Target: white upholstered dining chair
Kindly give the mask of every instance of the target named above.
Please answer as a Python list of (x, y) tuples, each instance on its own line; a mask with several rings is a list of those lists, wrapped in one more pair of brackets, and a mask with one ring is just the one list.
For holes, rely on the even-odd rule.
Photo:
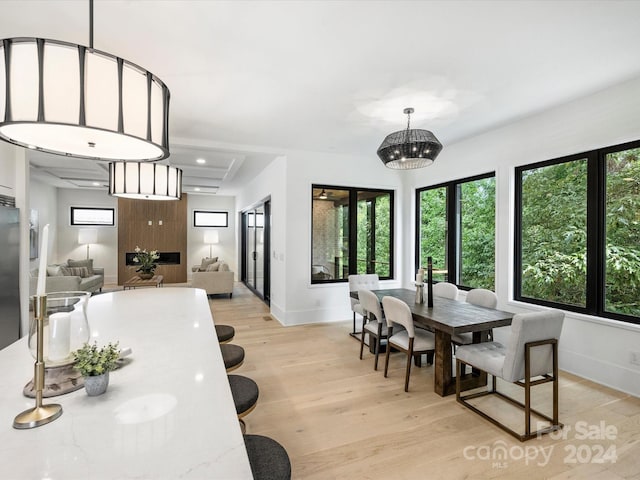
[(369, 341), (373, 343), (375, 359), (374, 362), (374, 370), (377, 370), (380, 348), (382, 339), (386, 339), (388, 334), (386, 321), (384, 317), (380, 303), (377, 296), (369, 290), (361, 288), (358, 292), (360, 303), (365, 312), (363, 319), (363, 327), (361, 333), (360, 358), (363, 359), (364, 338), (367, 333), (370, 339)]
[[(563, 428), (558, 419), (558, 342), (563, 325), (564, 313), (555, 310), (541, 312), (517, 314), (513, 317), (510, 336), (505, 346), (497, 342), (488, 342), (459, 346), (456, 353), (456, 400), (515, 437), (522, 441)], [(517, 432), (486, 413), (468, 401), (485, 395), (495, 395), (523, 409), (525, 425), (524, 433)], [(489, 389), (476, 393), (461, 395), (461, 375), (462, 363), (491, 375), (491, 383)], [(552, 381), (552, 417), (531, 408), (531, 387)], [(524, 404), (496, 390), (497, 377), (524, 388)], [(531, 412), (548, 421), (549, 425), (533, 432), (531, 430)]]
[(456, 285), (452, 283), (444, 282), (440, 282), (433, 284), (432, 289), (433, 295), (436, 296), (450, 299), (457, 300), (458, 296), (458, 289)]
[(390, 351), (392, 347), (405, 353), (407, 357), (406, 365), (404, 392), (408, 392), (412, 357), (424, 354), (433, 354), (435, 350), (435, 338), (434, 334), (423, 329), (416, 329), (414, 326), (413, 316), (409, 307), (404, 301), (393, 297), (387, 296), (382, 299), (388, 330), (387, 347), (385, 357), (385, 365), (384, 376), (387, 377)]
[[(497, 295), (492, 291), (487, 289), (477, 288), (478, 289), (473, 289), (467, 292), (466, 301), (468, 303), (483, 307), (495, 309), (497, 305), (498, 301)], [(463, 333), (455, 334), (452, 337), (452, 342), (454, 346), (465, 345), (473, 343), (472, 333), (467, 332)], [(488, 338), (492, 339), (492, 334), (490, 333)]]
[(362, 274), (358, 275), (354, 274), (348, 276), (351, 307), (353, 314), (353, 328), (351, 334), (354, 335), (361, 332), (356, 332), (356, 313), (363, 317), (363, 324), (365, 313), (358, 299), (351, 297), (351, 292), (356, 292), (362, 288), (369, 290), (375, 290), (379, 288), (379, 278), (378, 274)]

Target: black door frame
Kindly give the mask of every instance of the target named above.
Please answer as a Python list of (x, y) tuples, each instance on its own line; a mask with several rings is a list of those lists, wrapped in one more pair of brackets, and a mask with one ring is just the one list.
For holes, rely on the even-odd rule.
[[(271, 201), (269, 196), (261, 201), (254, 204), (250, 207), (240, 212), (241, 219), (241, 280), (253, 293), (264, 301), (268, 305), (270, 305), (270, 259), (271, 255), (270, 242), (270, 234), (271, 228), (270, 224), (271, 212)], [(263, 288), (263, 292), (258, 291), (255, 287), (249, 284), (248, 279), (247, 257), (248, 251), (247, 220), (247, 214), (252, 212), (255, 214), (258, 207), (262, 207), (264, 214), (263, 273), (264, 271)], [(256, 275), (257, 269), (255, 264), (253, 271), (254, 272), (253, 285), (256, 285)], [(257, 241), (257, 229), (254, 229), (254, 246)], [(253, 257), (255, 261), (255, 250)]]

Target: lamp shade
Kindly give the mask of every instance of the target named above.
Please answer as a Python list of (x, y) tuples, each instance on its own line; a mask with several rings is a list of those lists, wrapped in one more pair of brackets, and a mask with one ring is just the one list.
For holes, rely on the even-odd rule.
[(410, 117), (414, 110), (413, 108), (409, 107), (404, 109), (404, 113), (408, 116), (406, 130), (394, 132), (388, 135), (383, 141), (377, 151), (379, 157), (386, 167), (394, 169), (412, 169), (424, 167), (431, 165), (442, 149), (443, 147), (433, 133), (427, 130), (415, 129), (410, 129)]
[(161, 200), (180, 200), (182, 193), (182, 170), (174, 167), (154, 163), (132, 162), (111, 162), (109, 166), (109, 194), (113, 196), (136, 199)]
[(394, 169), (411, 169), (425, 167), (431, 165), (442, 149), (442, 145), (437, 139), (433, 133), (427, 130), (414, 129), (395, 132), (390, 134), (386, 137), (377, 151), (379, 157), (386, 167)]
[(97, 229), (93, 228), (80, 228), (78, 235), (78, 242), (80, 245), (91, 244), (97, 244), (98, 233)]
[(219, 236), (218, 231), (213, 230), (211, 231), (205, 231), (204, 236), (204, 243), (207, 244), (215, 244), (219, 243)]
[(0, 40), (0, 139), (25, 147), (66, 156), (108, 160), (159, 160), (169, 156), (168, 133), (169, 90), (159, 78), (142, 68), (119, 57), (91, 48), (61, 41), (38, 38), (12, 38)]

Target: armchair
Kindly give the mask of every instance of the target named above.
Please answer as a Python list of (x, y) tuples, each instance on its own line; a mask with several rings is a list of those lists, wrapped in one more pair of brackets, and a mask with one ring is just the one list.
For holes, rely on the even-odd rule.
[(204, 289), (208, 295), (219, 294), (229, 294), (229, 298), (231, 298), (233, 293), (234, 277), (234, 272), (230, 271), (228, 265), (221, 262), (217, 270), (201, 271), (194, 271), (192, 277), (192, 287)]
[[(456, 353), (456, 397), (457, 401), (521, 441), (563, 428), (558, 418), (558, 341), (562, 329), (564, 314), (558, 310), (547, 311), (515, 315), (512, 320), (511, 333), (506, 346), (496, 342), (488, 342), (459, 346)], [(479, 407), (467, 401), (489, 395), (494, 395), (524, 410), (525, 433), (519, 433), (482, 411)], [(489, 390), (462, 395), (460, 381), (463, 362), (491, 376), (491, 385)], [(552, 381), (552, 417), (531, 408), (531, 387)], [(498, 391), (496, 387), (496, 377), (524, 388), (524, 404)], [(549, 425), (531, 433), (531, 412), (548, 421)]]

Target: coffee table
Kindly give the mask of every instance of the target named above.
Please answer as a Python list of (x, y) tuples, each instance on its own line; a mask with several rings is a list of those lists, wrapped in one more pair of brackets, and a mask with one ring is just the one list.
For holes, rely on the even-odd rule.
[(134, 289), (140, 287), (154, 287), (158, 288), (163, 286), (163, 275), (155, 275), (150, 279), (142, 279), (137, 276), (132, 277), (123, 283), (123, 290), (130, 289)]

